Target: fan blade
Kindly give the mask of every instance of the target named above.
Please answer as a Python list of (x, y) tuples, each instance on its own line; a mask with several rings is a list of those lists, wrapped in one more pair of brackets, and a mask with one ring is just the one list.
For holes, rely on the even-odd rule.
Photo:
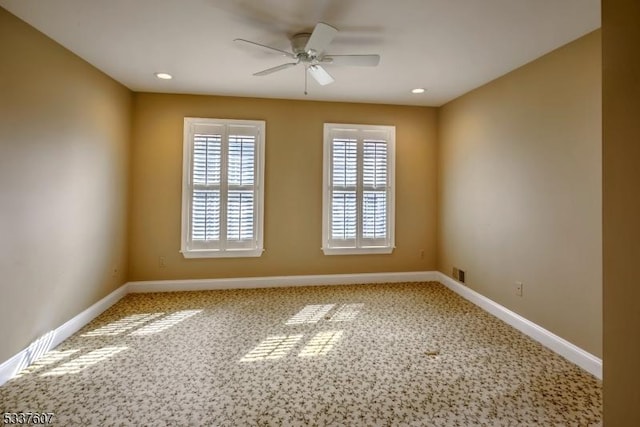
[(380, 61), (380, 55), (327, 55), (322, 58), (321, 62), (333, 64), (337, 65), (356, 66), (377, 66)]
[(312, 65), (307, 68), (312, 77), (322, 86), (330, 84), (334, 82), (334, 79), (325, 69), (318, 65)]
[(243, 43), (260, 47), (264, 49), (266, 49), (272, 52), (276, 52), (290, 58), (295, 59), (297, 58), (293, 53), (282, 50), (255, 42), (243, 39), (238, 38), (233, 40), (236, 42)]
[(313, 55), (317, 55), (323, 52), (331, 42), (339, 30), (327, 24), (321, 22), (316, 25), (305, 47), (305, 51)]
[(274, 67), (252, 74), (255, 76), (262, 76), (266, 75), (282, 70), (292, 67), (296, 65), (297, 65), (297, 61), (296, 63), (287, 63)]

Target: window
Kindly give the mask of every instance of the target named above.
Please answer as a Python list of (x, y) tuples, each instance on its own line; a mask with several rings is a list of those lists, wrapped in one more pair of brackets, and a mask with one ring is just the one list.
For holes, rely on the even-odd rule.
[(391, 253), (394, 247), (394, 178), (395, 156), (395, 127), (362, 125), (324, 124), (323, 235), (322, 249), (326, 255), (382, 253)]
[(265, 122), (192, 118), (184, 118), (183, 188), (182, 211), (182, 240), (181, 251), (185, 257), (240, 257), (261, 256), (263, 249), (263, 213), (264, 147)]

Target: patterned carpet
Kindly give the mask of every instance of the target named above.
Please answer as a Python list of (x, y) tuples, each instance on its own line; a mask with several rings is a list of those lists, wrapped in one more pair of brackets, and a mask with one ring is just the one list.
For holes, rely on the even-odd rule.
[(102, 425), (328, 426), (468, 426), (601, 425), (602, 382), (461, 298), (437, 282), (170, 293), (131, 294), (0, 388), (0, 412), (34, 411), (55, 413), (54, 424), (69, 426)]

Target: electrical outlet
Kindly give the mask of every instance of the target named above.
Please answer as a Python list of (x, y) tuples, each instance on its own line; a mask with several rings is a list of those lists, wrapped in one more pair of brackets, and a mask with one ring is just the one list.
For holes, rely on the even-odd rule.
[(461, 283), (465, 283), (465, 271), (459, 269), (458, 272), (458, 279)]
[(159, 267), (161, 268), (165, 268), (166, 266), (166, 261), (164, 256), (160, 256), (159, 259)]
[(522, 297), (523, 295), (523, 283), (521, 282), (516, 282), (514, 287), (515, 293), (516, 295)]

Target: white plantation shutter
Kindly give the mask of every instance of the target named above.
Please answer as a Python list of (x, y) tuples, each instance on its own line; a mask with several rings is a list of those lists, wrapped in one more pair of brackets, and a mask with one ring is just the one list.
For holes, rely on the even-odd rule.
[(191, 212), (191, 241), (196, 242), (218, 242), (220, 238), (220, 186), (221, 176), (220, 172), (221, 162), (221, 134), (216, 134), (215, 128), (206, 133), (195, 133), (193, 139), (192, 207)]
[(185, 163), (184, 170), (182, 252), (187, 257), (244, 256), (259, 256), (262, 251), (262, 219), (263, 215), (262, 198), (263, 192), (261, 182), (263, 178), (264, 122), (185, 118)]
[(332, 157), (331, 176), (332, 182), (330, 228), (331, 240), (336, 244), (342, 244), (342, 246), (355, 246), (357, 231), (357, 139), (335, 137), (332, 142)]
[(393, 176), (394, 164), (395, 127), (377, 126), (325, 124), (324, 176), (325, 188), (323, 195), (323, 250), (328, 254), (387, 253), (393, 250), (394, 212)]
[(366, 138), (363, 142), (363, 189), (362, 238), (365, 243), (370, 246), (383, 246), (387, 244), (388, 225), (387, 198), (388, 189), (387, 184), (387, 142), (384, 140), (368, 140)]
[(228, 183), (227, 206), (227, 228), (226, 234), (228, 246), (236, 248), (251, 248), (255, 239), (255, 221), (256, 217), (255, 206), (255, 175), (256, 169), (255, 165), (256, 137), (252, 135), (243, 135), (232, 128), (228, 138)]

